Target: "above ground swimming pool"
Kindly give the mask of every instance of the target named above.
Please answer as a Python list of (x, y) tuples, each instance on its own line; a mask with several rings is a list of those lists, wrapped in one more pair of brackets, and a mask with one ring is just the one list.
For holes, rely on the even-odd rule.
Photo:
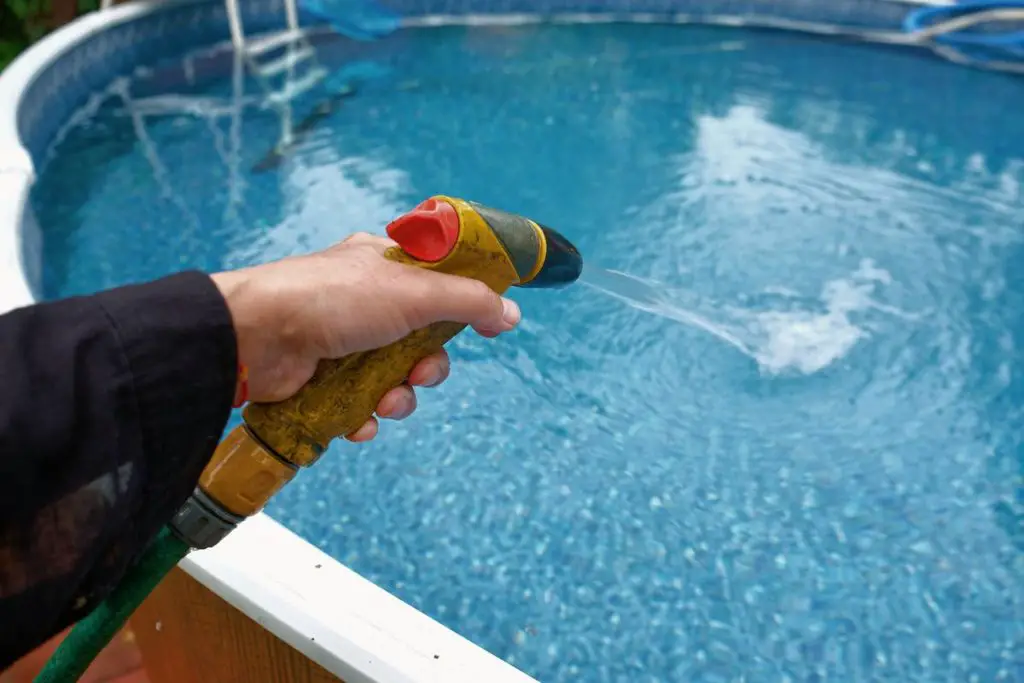
[[(520, 330), (494, 341), (464, 333), (451, 344), (454, 372), (443, 388), (422, 392), (419, 411), (366, 446), (339, 443), (273, 501), (268, 514), (367, 578), (541, 681), (793, 681), (991, 682), (1024, 680), (1024, 457), (1022, 453), (1024, 276), (1024, 84), (1020, 78), (954, 66), (925, 53), (777, 31), (685, 25), (543, 25), (410, 28), (364, 43), (325, 32), (314, 39), (318, 59), (333, 75), (294, 103), (295, 141), (274, 151), (282, 128), (277, 110), (259, 107), (259, 83), (234, 81), (230, 47), (167, 56), (97, 94), (63, 131), (33, 190), (32, 205), (44, 238), (44, 295), (59, 298), (195, 267), (213, 272), (325, 247), (356, 230), (375, 231), (428, 196), (439, 192), (526, 214), (565, 233), (589, 263), (582, 284), (560, 292), (512, 292), (526, 315)], [(234, 119), (224, 102), (245, 105)]]

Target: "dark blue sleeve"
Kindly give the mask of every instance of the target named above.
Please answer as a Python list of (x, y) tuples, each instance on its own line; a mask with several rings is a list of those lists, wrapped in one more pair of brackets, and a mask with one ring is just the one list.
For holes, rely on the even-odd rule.
[(189, 271), (144, 284), (122, 287), (93, 295), (33, 305), (0, 316), (0, 671), (81, 617), (105, 597), (156, 532), (186, 500), (216, 445), (230, 415), (237, 374), (236, 342), (230, 314), (218, 289), (207, 275)]

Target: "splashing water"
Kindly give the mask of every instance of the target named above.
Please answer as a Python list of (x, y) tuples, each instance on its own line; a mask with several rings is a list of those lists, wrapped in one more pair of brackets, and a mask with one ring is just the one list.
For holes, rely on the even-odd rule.
[(876, 323), (856, 314), (876, 312), (910, 321), (920, 316), (875, 301), (872, 296), (876, 288), (892, 282), (889, 273), (879, 268), (869, 259), (865, 259), (849, 277), (825, 282), (816, 300), (810, 302), (798, 293), (781, 287), (763, 291), (768, 307), (762, 310), (723, 304), (699, 297), (689, 291), (671, 288), (647, 279), (613, 270), (587, 266), (580, 281), (635, 308), (703, 330), (737, 349), (757, 362), (763, 373), (776, 374), (791, 371), (810, 374), (820, 371), (847, 355), (859, 341), (868, 339)]

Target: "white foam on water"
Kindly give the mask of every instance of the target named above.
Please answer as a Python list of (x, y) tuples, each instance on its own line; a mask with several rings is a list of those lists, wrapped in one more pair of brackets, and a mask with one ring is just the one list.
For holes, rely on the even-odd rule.
[(686, 307), (682, 302), (693, 295), (673, 291), (654, 282), (616, 271), (588, 268), (581, 281), (636, 308), (701, 329), (739, 350), (757, 362), (762, 372), (775, 375), (793, 371), (807, 375), (821, 371), (848, 355), (857, 344), (871, 337), (866, 323), (857, 324), (855, 313), (875, 311), (905, 319), (914, 319), (914, 315), (878, 302), (873, 296), (877, 287), (891, 283), (891, 274), (865, 259), (849, 277), (828, 281), (822, 287), (815, 310), (808, 310), (796, 293), (779, 286), (766, 291), (794, 304), (786, 307), (760, 310), (718, 305), (706, 300)]
[(794, 370), (804, 374), (812, 374), (826, 368), (845, 356), (860, 342), (870, 337), (868, 329), (859, 325), (850, 317), (854, 313), (875, 310), (902, 317), (909, 317), (904, 312), (878, 303), (872, 297), (877, 286), (891, 283), (891, 275), (886, 271), (878, 268), (869, 260), (865, 260), (850, 277), (827, 282), (819, 295), (824, 308), (824, 312), (811, 312), (804, 310), (783, 311), (743, 312), (743, 316), (752, 316), (754, 330), (759, 338), (754, 347), (754, 356), (763, 371), (773, 374)]

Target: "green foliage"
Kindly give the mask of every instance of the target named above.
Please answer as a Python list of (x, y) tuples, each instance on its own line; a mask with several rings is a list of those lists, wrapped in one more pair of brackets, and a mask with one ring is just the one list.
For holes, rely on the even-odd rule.
[[(5, 0), (0, 9), (0, 69), (4, 68), (23, 50), (54, 28), (50, 21), (53, 0)], [(75, 0), (78, 15), (98, 9), (99, 0)]]

